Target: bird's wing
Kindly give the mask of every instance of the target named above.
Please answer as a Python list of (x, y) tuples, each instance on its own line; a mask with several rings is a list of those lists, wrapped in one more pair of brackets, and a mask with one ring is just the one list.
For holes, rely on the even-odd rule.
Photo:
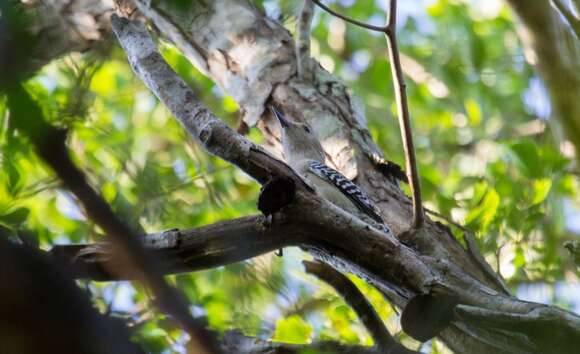
[(382, 218), (378, 213), (372, 203), (361, 189), (339, 172), (323, 164), (316, 161), (311, 161), (308, 163), (310, 171), (311, 171), (321, 178), (330, 182), (355, 204), (359, 209), (370, 217), (379, 224), (383, 224)]

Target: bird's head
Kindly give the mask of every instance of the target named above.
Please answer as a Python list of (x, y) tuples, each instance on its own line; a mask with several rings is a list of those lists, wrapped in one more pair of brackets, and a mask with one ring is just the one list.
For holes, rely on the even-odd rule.
[(281, 138), (285, 157), (288, 163), (292, 166), (296, 163), (306, 159), (313, 160), (324, 163), (325, 159), (324, 151), (315, 133), (308, 124), (290, 121), (279, 108), (272, 106), (271, 108), (273, 113), (277, 118), (281, 127)]

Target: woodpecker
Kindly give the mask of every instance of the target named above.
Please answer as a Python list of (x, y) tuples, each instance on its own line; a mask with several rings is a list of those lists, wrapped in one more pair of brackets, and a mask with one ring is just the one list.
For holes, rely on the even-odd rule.
[(287, 163), (297, 172), (313, 184), (318, 193), (323, 197), (344, 210), (358, 217), (384, 232), (393, 233), (384, 222), (372, 203), (363, 191), (356, 185), (339, 172), (326, 165), (324, 151), (315, 133), (308, 124), (301, 123), (288, 120), (280, 109), (272, 106), (271, 109), (281, 125), (281, 136), (284, 154)]

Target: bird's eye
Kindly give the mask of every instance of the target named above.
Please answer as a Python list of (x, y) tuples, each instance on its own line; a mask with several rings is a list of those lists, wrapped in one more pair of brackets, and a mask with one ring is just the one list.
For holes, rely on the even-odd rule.
[(307, 133), (311, 133), (311, 131), (309, 127), (305, 125), (304, 124), (304, 129)]

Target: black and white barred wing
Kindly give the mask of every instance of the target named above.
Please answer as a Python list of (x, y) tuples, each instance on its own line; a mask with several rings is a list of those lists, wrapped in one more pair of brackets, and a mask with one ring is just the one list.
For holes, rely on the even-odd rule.
[(362, 190), (339, 172), (321, 163), (314, 161), (309, 161), (309, 169), (318, 176), (329, 181), (334, 185), (357, 206), (360, 210), (366, 214), (379, 224), (383, 224), (383, 220), (376, 210), (371, 202)]

